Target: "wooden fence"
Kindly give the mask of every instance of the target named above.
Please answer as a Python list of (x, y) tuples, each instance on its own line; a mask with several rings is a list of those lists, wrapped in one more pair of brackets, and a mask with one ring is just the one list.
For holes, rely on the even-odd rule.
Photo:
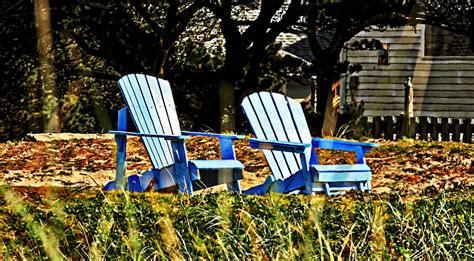
[[(473, 139), (472, 134), (472, 119), (458, 119), (444, 118), (422, 117), (411, 118), (414, 131), (409, 136), (414, 139), (433, 141), (450, 141), (472, 143)], [(402, 115), (397, 117), (393, 116), (381, 117), (363, 117), (361, 120), (365, 133), (375, 138), (384, 138), (388, 140), (395, 140), (401, 138), (402, 126), (404, 116)]]

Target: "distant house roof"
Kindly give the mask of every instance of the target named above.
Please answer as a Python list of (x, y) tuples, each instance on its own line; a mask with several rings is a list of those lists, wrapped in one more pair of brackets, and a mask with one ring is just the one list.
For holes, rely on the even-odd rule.
[[(289, 33), (283, 33), (278, 36), (277, 41), (282, 43), (282, 47), (284, 51), (290, 54), (300, 58), (308, 62), (312, 62), (314, 59), (314, 57), (307, 38), (306, 35), (297, 35)], [(323, 50), (329, 47), (331, 39), (335, 31), (328, 31), (326, 32), (318, 32), (316, 36)]]

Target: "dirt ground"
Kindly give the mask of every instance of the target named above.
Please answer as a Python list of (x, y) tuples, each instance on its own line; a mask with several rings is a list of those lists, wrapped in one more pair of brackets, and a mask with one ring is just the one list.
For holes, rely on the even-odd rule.
[[(112, 135), (80, 134), (34, 134), (31, 141), (0, 143), (0, 183), (16, 186), (54, 186), (87, 187), (101, 189), (107, 181), (114, 179), (116, 146)], [(427, 187), (439, 190), (452, 190), (459, 186), (474, 185), (474, 145), (468, 144), (443, 142), (431, 143), (408, 140), (395, 142), (377, 140), (380, 146), (367, 156), (367, 162), (373, 172), (372, 188), (374, 193), (396, 192), (412, 194), (421, 194)], [(239, 141), (235, 144), (237, 157), (245, 164), (244, 179), (241, 183), (243, 190), (262, 183), (270, 172), (261, 152), (250, 148), (246, 141)], [(217, 139), (201, 138), (191, 138), (187, 143), (189, 159), (215, 159), (221, 157)], [(151, 167), (142, 144), (135, 138), (131, 138), (127, 145), (127, 175), (143, 172)], [(356, 162), (353, 153), (320, 150), (317, 154), (322, 164), (346, 164)], [(222, 187), (206, 191), (210, 192), (222, 189)]]

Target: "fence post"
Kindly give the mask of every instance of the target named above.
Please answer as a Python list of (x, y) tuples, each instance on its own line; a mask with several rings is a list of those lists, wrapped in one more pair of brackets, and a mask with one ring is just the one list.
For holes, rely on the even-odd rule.
[(431, 132), (431, 136), (433, 141), (438, 141), (438, 118), (431, 117), (431, 126), (432, 124)]
[(413, 85), (411, 81), (411, 77), (408, 77), (408, 79), (406, 83), (404, 83), (405, 88), (404, 97), (404, 116), (400, 136), (404, 136), (412, 138), (415, 136), (415, 121), (413, 111)]
[(386, 128), (386, 136), (389, 137), (388, 140), (393, 140), (394, 129), (393, 118), (392, 116), (386, 116), (388, 117), (384, 117), (385, 124)]
[(452, 123), (454, 126), (453, 137), (453, 141), (458, 142), (460, 141), (461, 126), (460, 125), (460, 119), (454, 119), (453, 118)]
[(380, 116), (375, 116), (373, 119), (374, 129), (373, 134), (375, 139), (376, 138), (380, 138), (381, 134), (381, 121)]
[(471, 119), (463, 119), (464, 131), (463, 138), (463, 142), (468, 143), (472, 143), (472, 130)]
[(372, 135), (372, 131), (370, 130), (371, 128), (369, 127), (368, 118), (366, 117), (361, 117), (360, 120), (358, 128), (357, 125), (354, 132), (355, 137), (359, 137), (363, 135), (367, 135), (367, 132), (369, 132), (371, 136)]
[(445, 141), (449, 141), (449, 119), (447, 118), (442, 118), (441, 121), (441, 127), (442, 131), (441, 132), (442, 136), (442, 140)]
[(419, 118), (420, 130), (420, 139), (423, 140), (427, 140), (428, 126), (428, 124), (427, 117), (421, 117)]

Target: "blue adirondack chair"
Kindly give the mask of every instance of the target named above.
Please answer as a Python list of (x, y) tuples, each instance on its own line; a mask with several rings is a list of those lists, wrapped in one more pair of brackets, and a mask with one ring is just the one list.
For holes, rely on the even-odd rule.
[[(250, 147), (262, 149), (272, 173), (263, 184), (253, 187), (243, 193), (250, 194), (263, 194), (269, 191), (283, 193), (300, 193), (311, 194), (315, 192), (324, 192), (329, 195), (339, 194), (351, 189), (358, 189), (364, 191), (371, 191), (371, 171), (365, 160), (365, 154), (378, 144), (316, 138), (312, 138), (301, 106), (298, 102), (281, 94), (264, 92), (259, 92), (246, 97), (242, 103), (243, 110), (248, 119), (256, 137), (249, 139)], [(357, 157), (357, 164), (347, 165), (320, 165), (314, 148), (345, 150), (355, 152)]]
[[(179, 191), (193, 194), (194, 190), (202, 189), (220, 184), (226, 184), (229, 190), (240, 192), (240, 182), (244, 166), (236, 158), (233, 141), (244, 136), (181, 131), (170, 86), (168, 81), (150, 76), (139, 74), (130, 74), (121, 78), (118, 82), (119, 87), (125, 99), (127, 106), (118, 111), (118, 130), (109, 132), (114, 134), (117, 146), (117, 153), (116, 180), (108, 182), (104, 190), (124, 189), (132, 191), (138, 191), (157, 190), (177, 186)], [(188, 160), (186, 152), (185, 141), (190, 135), (195, 135), (219, 138), (222, 160)], [(145, 147), (153, 167), (140, 175), (136, 174), (125, 177), (126, 165), (126, 150), (127, 136), (140, 136)], [(127, 132), (127, 117), (129, 113), (138, 132)]]

